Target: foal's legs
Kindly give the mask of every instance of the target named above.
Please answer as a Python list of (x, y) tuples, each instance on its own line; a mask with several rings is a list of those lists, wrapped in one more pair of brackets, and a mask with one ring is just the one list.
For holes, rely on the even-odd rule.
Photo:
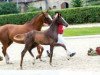
[(37, 54), (36, 59), (38, 59), (38, 57), (41, 61), (41, 58), (44, 48), (40, 45), (37, 46), (38, 56)]
[(6, 42), (2, 42), (3, 46), (2, 48), (2, 52), (5, 58), (7, 64), (9, 64), (9, 55), (7, 53), (7, 48), (14, 42), (10, 41), (9, 43)]
[[(27, 51), (27, 49), (33, 58), (34, 56), (31, 51), (33, 47), (34, 48), (35, 47), (31, 44), (25, 44), (25, 47), (21, 53), (21, 56), (20, 67), (22, 70), (22, 65), (24, 56)], [(34, 58), (34, 60), (35, 60), (35, 59)]]
[(23, 48), (25, 49), (21, 52), (21, 56), (20, 67), (22, 69), (23, 58), (26, 52), (27, 52), (27, 48)]
[(52, 61), (53, 51), (54, 45), (50, 45), (50, 63), (49, 61), (50, 65), (52, 65)]
[[(55, 46), (59, 46), (63, 47), (66, 51), (67, 53), (67, 49), (65, 45), (60, 43), (57, 43), (53, 45)], [(47, 51), (48, 56), (50, 57), (50, 53), (51, 52)]]
[(66, 51), (67, 49), (65, 45), (60, 43), (57, 43), (53, 46), (62, 46)]

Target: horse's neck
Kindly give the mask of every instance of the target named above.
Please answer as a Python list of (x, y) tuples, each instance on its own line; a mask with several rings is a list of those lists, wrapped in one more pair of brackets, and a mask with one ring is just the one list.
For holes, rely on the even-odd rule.
[(31, 20), (27, 25), (31, 25), (29, 26), (36, 30), (39, 30), (40, 31), (42, 27), (43, 23), (42, 19), (43, 20), (40, 16), (40, 18), (36, 17), (36, 18)]
[(55, 23), (51, 25), (49, 29), (50, 32), (53, 33), (57, 33), (58, 29), (58, 25)]
[(58, 40), (58, 25), (55, 24), (57, 23), (53, 24), (52, 24), (48, 30), (47, 29), (46, 35), (52, 38), (56, 41)]

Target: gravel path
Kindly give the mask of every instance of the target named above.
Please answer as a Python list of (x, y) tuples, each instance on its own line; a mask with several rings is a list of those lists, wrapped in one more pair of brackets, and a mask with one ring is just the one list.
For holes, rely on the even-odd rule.
[[(28, 52), (26, 54), (24, 58), (23, 67), (24, 71), (21, 71), (20, 73), (20, 66), (19, 68), (20, 61), (20, 57), (22, 49), (23, 51), (24, 45), (25, 44), (20, 44), (14, 43), (9, 47), (7, 51), (10, 57), (10, 59), (13, 64), (9, 64), (9, 65), (5, 63), (5, 59), (2, 60), (4, 61), (0, 61), (0, 75), (4, 75), (4, 74), (8, 75), (12, 74), (15, 75), (16, 73), (21, 74), (30, 75), (28, 74), (33, 75), (33, 72), (36, 75), (40, 75), (40, 72), (42, 75), (50, 73), (50, 75), (55, 75), (53, 74), (62, 75), (67, 71), (68, 73), (66, 74), (70, 74), (70, 72), (74, 71), (77, 75), (77, 71), (79, 73), (80, 71), (84, 71), (85, 73), (89, 72), (89, 74), (87, 75), (94, 75), (94, 72), (99, 72), (100, 68), (100, 56), (87, 56), (87, 50), (88, 52), (89, 48), (93, 48), (94, 49), (98, 46), (100, 46), (100, 35), (91, 35), (89, 36), (69, 37), (65, 37), (66, 40), (68, 44), (68, 48), (69, 46), (70, 48), (75, 50), (76, 51), (76, 55), (69, 60), (67, 60), (67, 56), (65, 50), (61, 47), (55, 47), (54, 51), (53, 62), (52, 61), (53, 66), (50, 66), (49, 63), (49, 59), (46, 55), (46, 51), (43, 52), (43, 54), (42, 58), (43, 62), (38, 60), (36, 60), (34, 65), (32, 64), (33, 60), (31, 56), (30, 56)], [(100, 25), (100, 23), (95, 23), (97, 24), (86, 24), (84, 27), (84, 24), (80, 26), (78, 25), (72, 26), (74, 25), (69, 26), (69, 28), (73, 28), (86, 27), (96, 27), (94, 26), (99, 27)], [(31, 51), (33, 52), (35, 56), (37, 55), (37, 51), (36, 48)], [(2, 51), (0, 51), (0, 53), (1, 56), (3, 56), (2, 53)], [(2, 45), (0, 43), (0, 50), (1, 50)], [(44, 27), (44, 29), (48, 28), (49, 27)], [(46, 50), (46, 48), (48, 46), (44, 46)], [(42, 70), (42, 74), (41, 71), (41, 69)], [(26, 71), (27, 70), (29, 71)], [(47, 71), (44, 71), (45, 70)], [(55, 70), (57, 71), (54, 71)]]
[[(94, 49), (98, 46), (100, 46), (100, 35), (96, 36), (91, 36), (85, 37), (87, 36), (81, 37), (73, 37), (73, 38), (71, 37), (65, 38), (70, 48), (74, 49), (76, 51), (76, 55), (72, 58), (69, 60), (67, 60), (67, 58), (66, 53), (62, 47), (55, 47), (54, 51), (53, 62), (53, 66), (50, 66), (49, 63), (49, 59), (46, 55), (46, 51), (44, 51), (43, 55), (42, 60), (44, 60), (43, 62), (38, 60), (34, 61), (36, 62), (34, 65), (32, 64), (33, 60), (31, 56), (30, 56), (28, 52), (26, 54), (24, 58), (23, 68), (26, 70), (64, 70), (62, 69), (69, 71), (79, 71), (77, 70), (84, 71), (91, 71), (98, 72), (100, 69), (100, 56), (87, 56), (87, 51), (90, 47)], [(24, 45), (22, 44), (13, 43), (8, 49), (8, 54), (10, 55), (10, 59), (13, 64), (6, 65), (8, 64), (5, 63), (5, 59), (2, 61), (0, 61), (0, 69), (3, 70), (20, 70), (19, 66), (20, 60), (20, 56), (21, 52), (24, 47)], [(35, 56), (37, 55), (37, 52), (35, 48), (34, 50), (32, 50)], [(3, 45), (0, 45), (0, 49), (1, 47)], [(1, 51), (0, 54), (2, 55)]]

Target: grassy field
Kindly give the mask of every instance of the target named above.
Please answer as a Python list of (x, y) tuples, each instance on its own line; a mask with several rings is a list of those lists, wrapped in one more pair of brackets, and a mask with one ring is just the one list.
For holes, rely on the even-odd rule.
[(64, 36), (78, 36), (91, 35), (95, 35), (100, 34), (100, 27), (89, 27), (87, 28), (66, 28), (64, 31)]

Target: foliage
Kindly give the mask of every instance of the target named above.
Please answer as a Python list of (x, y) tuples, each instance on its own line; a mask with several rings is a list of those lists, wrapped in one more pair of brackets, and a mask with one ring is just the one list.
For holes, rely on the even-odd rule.
[(61, 10), (56, 10), (60, 12), (61, 12), (62, 16), (66, 19), (67, 22), (71, 24), (73, 24), (77, 23), (75, 24), (80, 23), (89, 23), (100, 22), (100, 6), (92, 6), (90, 7), (81, 7), (73, 8), (69, 8)]
[(72, 6), (75, 7), (82, 7), (82, 0), (72, 0)]
[[(91, 7), (84, 7), (70, 8), (65, 9), (61, 10), (49, 11), (50, 15), (53, 16), (55, 11), (59, 11), (67, 22), (70, 24), (74, 24), (85, 23), (91, 23), (100, 22), (100, 6), (93, 6)], [(30, 12), (30, 13), (16, 14), (2, 15), (0, 17), (0, 25), (3, 25), (9, 23), (18, 24), (22, 24), (32, 19), (33, 17), (34, 16), (38, 13), (40, 12)]]
[(99, 5), (100, 5), (100, 0), (85, 0), (86, 2), (87, 7), (88, 6)]
[(31, 12), (38, 11), (41, 9), (33, 7), (31, 3), (29, 6), (28, 4), (27, 12)]
[(0, 25), (9, 24), (24, 24), (26, 22), (31, 20), (37, 13), (35, 12), (31, 13), (26, 13), (20, 14), (16, 14), (2, 15), (0, 17)]
[(18, 13), (18, 11), (15, 3), (10, 3), (12, 2), (9, 3), (5, 2), (1, 2), (0, 5), (0, 15), (3, 14), (9, 14), (14, 13)]

